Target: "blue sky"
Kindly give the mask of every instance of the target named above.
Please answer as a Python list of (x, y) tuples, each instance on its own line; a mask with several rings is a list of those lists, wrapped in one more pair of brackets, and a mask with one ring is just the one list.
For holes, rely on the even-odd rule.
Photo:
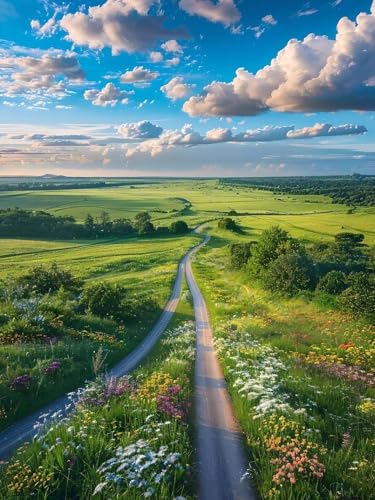
[(85, 2), (41, 0), (0, 0), (0, 175), (38, 175), (46, 173), (73, 175), (193, 175), (212, 176), (307, 175), (375, 172), (375, 2), (368, 0), (299, 1), (196, 0), (90, 0)]

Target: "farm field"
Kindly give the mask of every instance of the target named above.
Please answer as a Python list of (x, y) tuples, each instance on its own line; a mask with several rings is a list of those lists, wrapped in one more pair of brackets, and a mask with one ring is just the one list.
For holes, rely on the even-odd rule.
[[(182, 219), (192, 228), (199, 224), (212, 239), (194, 258), (194, 271), (209, 308), (216, 348), (225, 374), (237, 418), (245, 436), (251, 480), (262, 498), (351, 498), (370, 499), (375, 481), (373, 473), (375, 424), (374, 361), (373, 327), (367, 319), (351, 316), (337, 308), (335, 300), (308, 292), (291, 297), (267, 291), (243, 269), (232, 269), (230, 263), (230, 245), (257, 242), (272, 225), (286, 231), (309, 249), (319, 243), (334, 244), (337, 233), (363, 233), (364, 250), (371, 256), (375, 242), (375, 208), (332, 204), (329, 197), (317, 195), (285, 195), (241, 187), (225, 186), (214, 180), (166, 181), (155, 184), (88, 189), (0, 193), (0, 208), (19, 208), (72, 216), (81, 224), (89, 214), (99, 218), (104, 210), (111, 217), (133, 218), (141, 212), (148, 212), (156, 228)], [(40, 496), (39, 486), (49, 483), (47, 498), (63, 498), (66, 494), (80, 498), (92, 495), (96, 487), (98, 499), (114, 495), (116, 480), (124, 489), (118, 495), (136, 499), (149, 496), (157, 498), (195, 498), (193, 423), (191, 414), (193, 355), (183, 360), (183, 350), (193, 353), (192, 309), (185, 291), (176, 318), (143, 367), (129, 379), (124, 379), (118, 394), (107, 395), (108, 389), (102, 385), (100, 375), (139, 344), (159, 315), (170, 293), (179, 260), (202, 238), (199, 234), (155, 234), (85, 239), (7, 238), (0, 239), (0, 281), (22, 283), (22, 278), (40, 265), (46, 270), (52, 263), (82, 282), (79, 293), (49, 292), (34, 303), (32, 297), (12, 299), (23, 320), (46, 315), (47, 326), (57, 333), (47, 335), (47, 342), (22, 342), (14, 332), (25, 324), (7, 322), (0, 351), (0, 425), (2, 429), (48, 402), (96, 377), (88, 387), (100, 404), (89, 402), (79, 405), (73, 416), (21, 452), (19, 465), (12, 464), (0, 484), (3, 498)], [(146, 475), (137, 479), (148, 488), (131, 489), (126, 474), (113, 480), (111, 464), (98, 468), (126, 448), (136, 453), (166, 453), (164, 445), (176, 459), (175, 465), (151, 472), (170, 479), (156, 483)], [(101, 283), (127, 296), (126, 308), (136, 305), (134, 314), (120, 319), (88, 309), (89, 297)], [(93, 447), (81, 455), (82, 437), (79, 428), (83, 420), (93, 440)], [(292, 446), (294, 457), (305, 465), (285, 471), (282, 465)], [(229, 214), (237, 229), (224, 231), (217, 223)], [(61, 459), (60, 439), (77, 467)], [(9, 310), (4, 293), (0, 321), (8, 321)], [(29, 464), (27, 479), (14, 481), (11, 476), (20, 477), (24, 462)], [(146, 439), (151, 430), (159, 429), (155, 441)], [(69, 449), (71, 431), (79, 448)], [(119, 428), (117, 436), (110, 429), (114, 421)], [(9, 328), (17, 341), (9, 344)], [(131, 412), (120, 416), (122, 404)], [(41, 466), (44, 476), (33, 474)], [(100, 421), (100, 437), (94, 439)], [(42, 447), (50, 449), (52, 454), (42, 452)], [(31, 317), (24, 307), (32, 307)], [(101, 457), (92, 465), (95, 456)]]

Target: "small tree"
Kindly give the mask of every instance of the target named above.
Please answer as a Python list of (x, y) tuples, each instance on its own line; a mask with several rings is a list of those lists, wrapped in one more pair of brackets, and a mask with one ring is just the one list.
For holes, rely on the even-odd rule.
[(189, 230), (189, 228), (186, 222), (182, 220), (178, 220), (171, 223), (169, 229), (171, 233), (180, 234), (184, 234), (188, 232)]
[(347, 280), (348, 288), (343, 291), (340, 297), (340, 302), (343, 308), (354, 315), (362, 315), (371, 319), (375, 318), (375, 286), (366, 273), (362, 272), (352, 273), (349, 275)]
[(330, 271), (324, 276), (320, 280), (317, 287), (317, 291), (322, 291), (334, 295), (338, 295), (344, 291), (347, 287), (346, 280), (346, 276), (343, 272), (339, 271)]
[(303, 253), (290, 251), (281, 255), (271, 263), (264, 277), (264, 285), (269, 289), (273, 291), (280, 291), (290, 295), (294, 295), (301, 291), (313, 288), (315, 276), (313, 264), (311, 260)]
[(122, 285), (105, 282), (98, 282), (86, 287), (82, 295), (81, 301), (86, 310), (97, 316), (104, 318), (110, 318), (121, 319), (119, 317), (121, 313), (122, 303), (126, 296), (127, 292), (125, 288)]
[(246, 243), (240, 244), (236, 243), (230, 245), (230, 262), (232, 267), (236, 269), (242, 268), (248, 261), (251, 255), (251, 243)]
[(37, 294), (42, 294), (53, 293), (62, 288), (68, 291), (75, 292), (79, 291), (82, 285), (82, 281), (79, 279), (73, 276), (71, 272), (58, 267), (57, 263), (52, 263), (49, 267), (43, 266), (37, 266), (31, 269), (28, 274), (22, 276), (19, 280), (20, 284), (26, 287), (26, 289)]
[(236, 231), (238, 228), (236, 223), (232, 218), (226, 217), (221, 219), (218, 222), (218, 228), (220, 229), (232, 231)]

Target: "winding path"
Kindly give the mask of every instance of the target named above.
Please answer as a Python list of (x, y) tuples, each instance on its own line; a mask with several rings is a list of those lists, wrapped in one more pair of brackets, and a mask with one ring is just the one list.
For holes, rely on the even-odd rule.
[[(183, 278), (185, 273), (193, 299), (196, 323), (197, 343), (195, 380), (196, 441), (197, 445), (198, 477), (198, 500), (253, 500), (257, 497), (248, 480), (243, 478), (247, 468), (247, 460), (239, 427), (235, 417), (222, 371), (214, 349), (211, 329), (206, 304), (193, 275), (190, 257), (209, 241), (209, 236), (205, 236), (202, 242), (188, 251), (179, 264), (177, 274), (171, 296), (158, 321), (142, 342), (110, 371), (109, 376), (118, 377), (130, 373), (147, 356), (166, 328), (176, 310), (180, 297)], [(0, 460), (6, 460), (23, 443), (31, 440), (36, 433), (34, 426), (43, 414), (60, 410), (64, 414), (68, 414), (72, 408), (68, 396), (64, 396), (0, 433)]]
[[(185, 271), (186, 264), (196, 247), (192, 247), (179, 263), (176, 277), (172, 292), (169, 300), (165, 306), (159, 319), (147, 336), (144, 339), (135, 349), (116, 365), (112, 369), (108, 375), (119, 377), (127, 374), (136, 368), (143, 359), (147, 356), (166, 328), (176, 309), (180, 298), (182, 283)], [(41, 416), (47, 414), (52, 414), (60, 410), (63, 415), (67, 415), (72, 409), (72, 404), (67, 394), (35, 412), (29, 416), (22, 419), (0, 433), (0, 460), (5, 460), (9, 458), (15, 450), (22, 444), (32, 439), (36, 434), (34, 427), (40, 420)]]
[[(248, 462), (244, 448), (240, 431), (226, 387), (225, 379), (213, 346), (213, 338), (206, 303), (195, 280), (189, 258), (186, 264), (186, 277), (193, 298), (195, 314), (197, 338), (197, 346), (195, 370), (195, 399), (196, 433), (198, 471), (198, 500), (252, 500), (258, 497), (245, 476)], [(195, 252), (209, 241), (209, 236), (206, 236), (203, 242), (190, 253)]]

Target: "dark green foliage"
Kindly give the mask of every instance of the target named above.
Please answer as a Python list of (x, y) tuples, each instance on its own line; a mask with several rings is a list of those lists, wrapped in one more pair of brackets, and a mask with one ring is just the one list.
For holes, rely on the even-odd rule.
[(182, 220), (180, 220), (172, 222), (169, 228), (170, 232), (176, 234), (184, 234), (188, 232), (189, 230), (189, 228), (186, 222)]
[(361, 272), (359, 273), (352, 273), (349, 275), (347, 280), (348, 288), (344, 290), (340, 297), (340, 302), (343, 308), (354, 315), (360, 315), (374, 319), (375, 317), (375, 286), (373, 281), (371, 281), (368, 274)]
[(25, 275), (19, 278), (19, 284), (25, 288), (29, 292), (41, 295), (57, 292), (60, 288), (71, 292), (78, 292), (82, 286), (82, 282), (71, 274), (72, 273), (59, 267), (56, 263), (53, 263), (49, 266), (37, 266), (33, 268)]
[(82, 295), (81, 301), (87, 311), (97, 316), (104, 318), (118, 318), (121, 314), (122, 303), (126, 296), (127, 292), (125, 288), (121, 285), (107, 282), (97, 282), (86, 287)]
[(134, 226), (139, 235), (145, 235), (150, 234), (155, 231), (155, 229), (151, 221), (151, 217), (149, 213), (147, 212), (139, 212), (135, 217)]
[(347, 286), (346, 279), (346, 275), (341, 271), (330, 271), (320, 279), (317, 288), (317, 290), (333, 295), (338, 295), (344, 291)]
[(355, 173), (353, 176), (331, 177), (272, 177), (262, 178), (240, 179), (233, 178), (221, 179), (219, 182), (226, 185), (236, 186), (240, 185), (261, 190), (272, 190), (275, 194), (284, 193), (302, 195), (325, 195), (331, 197), (333, 203), (345, 204), (349, 206), (375, 206), (375, 176), (363, 176)]
[(230, 261), (232, 268), (239, 269), (246, 265), (251, 255), (251, 249), (252, 243), (247, 243), (239, 244), (241, 243), (230, 244)]
[(225, 230), (234, 231), (238, 230), (238, 227), (236, 223), (233, 219), (229, 217), (227, 217), (220, 219), (218, 222), (218, 228), (221, 229)]
[(157, 309), (157, 304), (153, 299), (145, 297), (130, 296), (124, 286), (120, 284), (114, 284), (107, 282), (98, 282), (86, 287), (82, 295), (81, 302), (86, 311), (102, 318), (112, 318), (119, 322), (132, 321), (145, 315), (149, 314)]
[(315, 273), (312, 261), (302, 252), (289, 251), (276, 258), (269, 266), (264, 276), (264, 284), (266, 288), (276, 292), (280, 291), (290, 295), (294, 295), (304, 290), (313, 289), (315, 278)]

